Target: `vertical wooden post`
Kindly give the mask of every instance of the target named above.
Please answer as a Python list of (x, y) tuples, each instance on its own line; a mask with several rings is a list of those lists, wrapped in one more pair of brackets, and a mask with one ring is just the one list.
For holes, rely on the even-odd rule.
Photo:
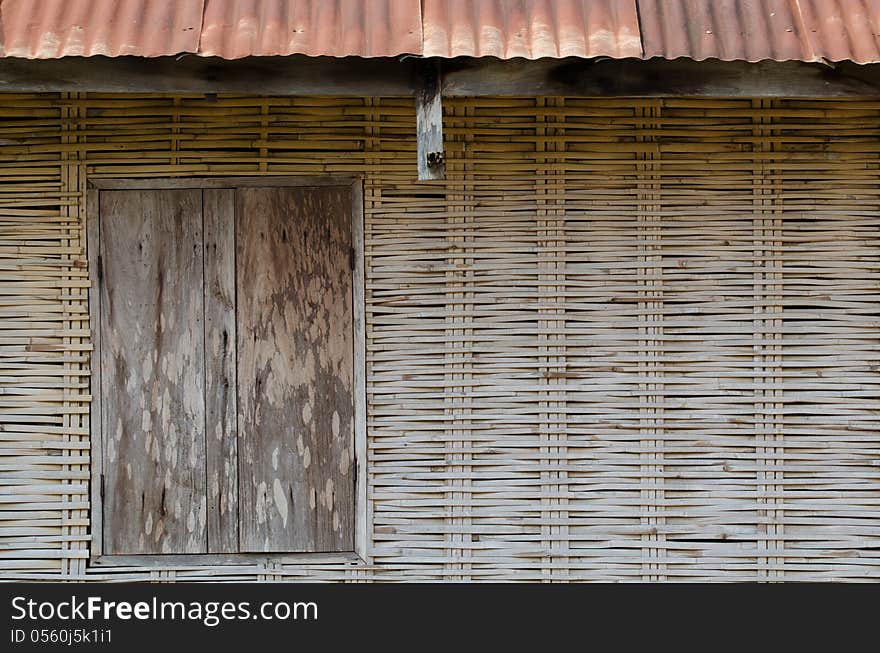
[(436, 59), (429, 59), (421, 62), (416, 90), (416, 112), (418, 175), (418, 180), (445, 180), (445, 167), (443, 143), (440, 62)]

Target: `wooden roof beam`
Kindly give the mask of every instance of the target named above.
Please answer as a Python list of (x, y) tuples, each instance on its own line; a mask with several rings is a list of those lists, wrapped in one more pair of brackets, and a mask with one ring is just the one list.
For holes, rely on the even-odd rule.
[[(447, 97), (468, 96), (671, 97), (843, 97), (880, 98), (880, 64), (859, 65), (847, 61), (831, 66), (813, 63), (764, 61), (759, 63), (652, 59), (647, 61), (632, 59), (580, 59), (500, 60), (493, 58), (458, 58), (443, 61), (442, 95)], [(0, 92), (201, 93), (226, 93), (268, 95), (415, 96), (420, 85), (420, 59), (307, 57), (298, 55), (289, 57), (268, 57), (233, 60), (187, 56), (181, 58), (93, 57), (50, 60), (0, 59)]]

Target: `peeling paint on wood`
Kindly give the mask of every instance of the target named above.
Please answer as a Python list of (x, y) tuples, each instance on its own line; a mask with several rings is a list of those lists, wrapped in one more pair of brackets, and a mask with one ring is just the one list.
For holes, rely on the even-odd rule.
[(240, 540), (242, 552), (352, 551), (354, 519), (352, 370), (353, 366), (350, 252), (351, 244), (350, 214), (352, 201), (349, 187), (303, 188), (242, 188), (237, 191), (238, 411), (240, 486)]
[(354, 380), (351, 210), (356, 200), (351, 185), (251, 186), (213, 180), (189, 187), (170, 180), (122, 181), (93, 192), (106, 228), (92, 229), (91, 240), (99, 250), (93, 277), (101, 288), (98, 332), (113, 333), (98, 345), (100, 395), (112, 398), (101, 422), (99, 450), (108, 464), (107, 492), (98, 498), (108, 515), (106, 532), (111, 539), (100, 558), (138, 555), (341, 552), (354, 550), (356, 456), (354, 449)]
[(101, 314), (102, 349), (100, 359), (104, 417), (105, 496), (104, 503), (105, 551), (111, 554), (144, 553), (197, 553), (206, 551), (206, 494), (204, 420), (202, 280), (203, 271), (202, 246), (201, 192), (175, 189), (171, 191), (115, 191), (102, 193), (100, 200), (102, 281)]

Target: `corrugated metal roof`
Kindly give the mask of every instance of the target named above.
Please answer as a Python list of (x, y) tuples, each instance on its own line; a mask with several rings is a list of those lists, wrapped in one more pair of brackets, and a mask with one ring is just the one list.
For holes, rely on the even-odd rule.
[(814, 57), (835, 61), (851, 60), (860, 63), (880, 62), (880, 0), (798, 0), (797, 4), (801, 10), (805, 29)]
[(522, 57), (653, 57), (760, 61), (775, 60), (880, 62), (880, 0), (0, 0), (0, 56), (39, 59), (96, 55), (115, 56), (132, 55), (150, 57), (188, 53), (232, 59), (241, 57), (296, 54), (337, 56), (395, 56), (405, 54), (445, 57), (467, 56)]
[(152, 57), (197, 51), (202, 20), (203, 0), (3, 0), (0, 4), (0, 20), (2, 24), (2, 56), (43, 59), (70, 56), (85, 56), (102, 55), (111, 57), (129, 55)]
[(276, 0), (272, 3), (261, 0), (206, 0), (199, 54), (233, 59), (249, 56), (266, 56), (295, 54), (337, 56), (355, 55), (370, 57), (422, 52), (420, 2), (411, 0)]
[(3, 41), (2, 56), (36, 59), (99, 55), (112, 56), (134, 55), (150, 57), (188, 53), (232, 59), (244, 57), (299, 54), (335, 56), (391, 56), (422, 52), (420, 0), (1, 0), (0, 7)]
[(700, 60), (711, 58), (756, 62), (762, 60), (838, 61), (845, 60), (867, 63), (880, 61), (878, 30), (880, 26), (880, 0), (638, 0), (645, 58), (662, 57), (669, 59), (684, 57)]
[(544, 57), (641, 57), (641, 47), (636, 0), (423, 0), (424, 56), (450, 57), (463, 56), (492, 56), (504, 59), (519, 57), (534, 59)]

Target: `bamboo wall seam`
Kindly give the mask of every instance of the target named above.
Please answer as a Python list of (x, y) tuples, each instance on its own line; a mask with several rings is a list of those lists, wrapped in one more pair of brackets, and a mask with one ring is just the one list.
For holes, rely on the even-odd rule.
[[(5, 579), (152, 580), (862, 580), (880, 578), (880, 105), (860, 100), (487, 98), (446, 101), (447, 181), (420, 183), (415, 180), (414, 110), (407, 99), (6, 94), (0, 104), (0, 577)], [(367, 323), (368, 483), (372, 565), (258, 563), (219, 567), (88, 569), (89, 517), (88, 273), (84, 249), (85, 189), (89, 177), (364, 174)]]

